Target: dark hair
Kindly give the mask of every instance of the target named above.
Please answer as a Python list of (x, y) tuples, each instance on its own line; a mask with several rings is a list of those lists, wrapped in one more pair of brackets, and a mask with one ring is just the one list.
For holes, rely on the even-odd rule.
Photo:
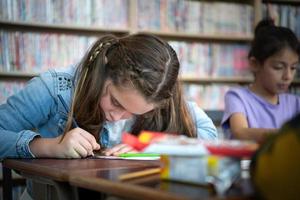
[(148, 34), (136, 34), (118, 38), (112, 35), (105, 36), (96, 41), (79, 65), (77, 72), (77, 83), (70, 114), (65, 132), (71, 129), (71, 116), (74, 116), (80, 127), (91, 133), (97, 138), (105, 120), (104, 114), (99, 105), (101, 98), (104, 82), (108, 79), (112, 80), (114, 85), (124, 87), (130, 86), (138, 90), (145, 98), (150, 103), (154, 103), (159, 106), (152, 111), (143, 115), (137, 116), (131, 133), (137, 134), (142, 130), (163, 131), (175, 133), (185, 134), (189, 136), (196, 136), (196, 129), (185, 103), (182, 98), (181, 90), (178, 82), (179, 62), (176, 53), (168, 43), (155, 36)]
[(255, 29), (255, 33), (248, 56), (248, 58), (255, 57), (262, 65), (267, 58), (273, 55), (281, 50), (285, 48), (289, 48), (298, 54), (300, 58), (300, 47), (299, 42), (295, 34), (290, 29), (285, 27), (275, 26), (272, 19), (267, 18), (259, 22)]

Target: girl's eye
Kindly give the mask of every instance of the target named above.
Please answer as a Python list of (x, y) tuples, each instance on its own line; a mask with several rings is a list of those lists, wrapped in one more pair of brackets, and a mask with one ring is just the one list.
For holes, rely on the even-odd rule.
[(111, 101), (114, 106), (119, 107), (123, 107), (112, 97), (111, 96)]
[(272, 67), (276, 70), (280, 70), (284, 68), (284, 65), (280, 64), (276, 64)]

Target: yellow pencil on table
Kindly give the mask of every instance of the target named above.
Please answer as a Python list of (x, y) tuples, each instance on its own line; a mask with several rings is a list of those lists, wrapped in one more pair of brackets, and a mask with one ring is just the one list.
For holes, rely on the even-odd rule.
[(123, 174), (119, 176), (119, 180), (126, 180), (130, 179), (137, 178), (150, 175), (156, 174), (160, 173), (161, 169), (159, 168), (150, 168), (152, 169), (148, 169), (140, 171), (124, 174)]

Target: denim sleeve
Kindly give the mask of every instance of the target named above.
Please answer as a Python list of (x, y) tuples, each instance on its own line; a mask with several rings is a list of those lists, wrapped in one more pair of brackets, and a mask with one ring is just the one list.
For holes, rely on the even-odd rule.
[[(36, 77), (31, 80), (24, 89), (7, 99), (7, 103), (0, 105), (0, 158), (12, 157), (17, 158), (30, 158), (35, 156), (30, 152), (29, 145), (30, 141), (34, 138), (39, 136), (39, 134), (33, 131), (40, 125), (47, 122), (51, 112), (55, 104), (54, 99), (51, 94), (51, 88), (47, 87), (44, 81), (40, 77)], [(51, 80), (49, 78), (49, 83)]]
[(193, 119), (196, 125), (197, 131), (197, 136), (199, 139), (212, 140), (216, 140), (218, 136), (216, 127), (215, 126), (212, 121), (203, 110), (200, 107), (199, 108), (195, 102), (188, 102), (187, 104)]

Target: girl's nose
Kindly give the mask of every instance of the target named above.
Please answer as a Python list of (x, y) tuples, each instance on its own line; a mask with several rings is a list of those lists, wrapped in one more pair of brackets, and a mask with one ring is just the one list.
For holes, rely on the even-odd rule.
[(288, 68), (285, 69), (284, 72), (283, 76), (284, 80), (289, 80), (293, 79), (294, 73), (294, 71), (288, 67)]

